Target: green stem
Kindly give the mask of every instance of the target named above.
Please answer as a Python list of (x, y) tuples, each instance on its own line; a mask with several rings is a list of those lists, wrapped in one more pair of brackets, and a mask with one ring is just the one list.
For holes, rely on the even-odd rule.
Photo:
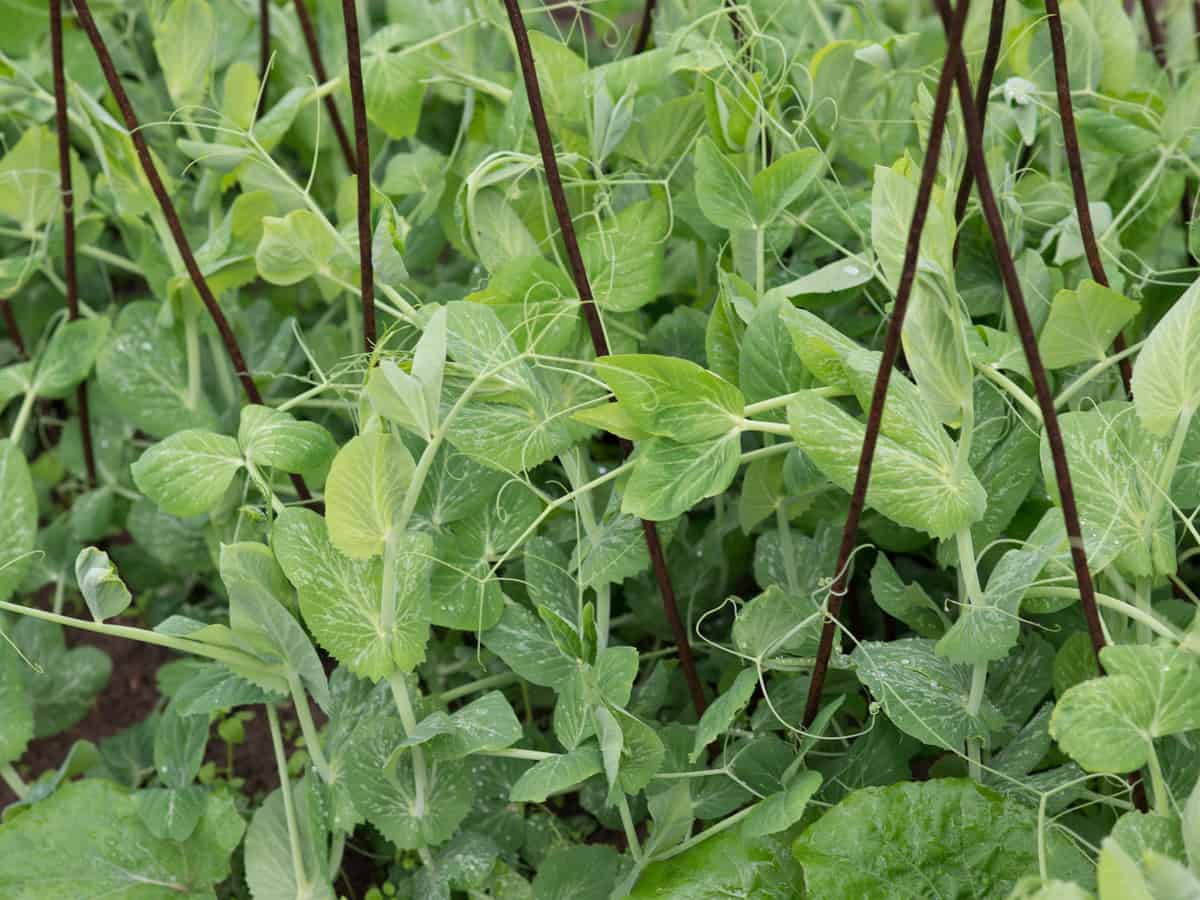
[(28, 787), (11, 763), (5, 763), (0, 766), (0, 777), (15, 795), (20, 800), (24, 800), (28, 794)]
[(332, 783), (332, 773), (322, 748), (319, 734), (311, 715), (307, 695), (295, 673), (288, 673), (288, 685), (309, 755), (321, 779), (327, 784)]
[(478, 751), (480, 755), (502, 758), (508, 758), (525, 760), (540, 761), (556, 757), (557, 754), (529, 749), (517, 748), (508, 748), (504, 749)]
[(735, 825), (757, 808), (758, 804), (753, 804), (729, 816), (681, 843), (657, 858), (661, 860), (672, 857), (688, 850), (715, 835)]
[[(409, 695), (404, 673), (394, 672), (388, 678), (390, 688), (407, 737), (415, 731), (417, 723), (414, 710)], [(411, 749), (413, 764), (415, 797), (412, 814), (417, 819), (424, 817), (427, 791), (427, 782), (426, 763), (422, 747), (416, 745)]]
[(1159, 758), (1152, 742), (1149, 745), (1149, 755), (1148, 766), (1151, 778), (1151, 785), (1154, 798), (1154, 812), (1158, 815), (1167, 817), (1171, 815), (1169, 794)]
[(637, 862), (641, 860), (642, 850), (632, 818), (627, 798), (623, 792), (619, 798), (618, 806), (623, 827), (632, 857)]
[(398, 539), (403, 529), (394, 525), (388, 530), (384, 544), (382, 566), (382, 585), (380, 599), (380, 631), (389, 641), (395, 624), (396, 608), (396, 589), (395, 574)]
[(32, 389), (25, 393), (10, 435), (10, 440), (15, 443), (20, 440), (27, 426), (28, 422), (36, 397)]
[(445, 704), (477, 692), (508, 686), (517, 682), (517, 677), (512, 671), (495, 675), (487, 676), (442, 692), (432, 697), (434, 701)]
[(308, 881), (303, 862), (299, 832), (279, 722), (278, 715), (273, 704), (267, 702), (266, 707), (272, 742), (280, 783), (287, 825), (293, 872), (297, 887), (298, 896), (307, 895)]
[[(1138, 576), (1135, 580), (1135, 594), (1137, 608), (1149, 618), (1152, 618), (1151, 579), (1146, 576)], [(1136, 639), (1139, 644), (1148, 644), (1152, 639), (1152, 631), (1145, 620), (1137, 620), (1136, 625)]]
[(755, 284), (757, 295), (760, 299), (765, 292), (765, 227), (760, 226), (755, 229), (755, 257), (756, 261)]
[[(30, 607), (26, 607), (6, 601), (0, 601), (0, 609), (74, 628), (164, 647), (183, 653), (207, 658), (234, 667), (245, 669), (255, 669), (255, 659), (238, 651), (210, 645), (184, 638), (162, 634), (146, 629), (97, 622), (65, 616)], [(264, 677), (275, 677), (277, 673), (261, 668)]]
[[(1096, 593), (1096, 600), (1101, 606), (1119, 613), (1138, 623), (1144, 623), (1153, 632), (1172, 641), (1183, 642), (1183, 635), (1152, 613), (1107, 594)], [(1060, 597), (1078, 599), (1080, 593), (1076, 588), (1062, 587), (1040, 587), (1034, 592), (1034, 596), (1053, 597)]]
[(1144, 339), (1127, 347), (1123, 351), (1111, 355), (1096, 363), (1080, 375), (1054, 399), (1054, 405), (1056, 409), (1063, 408), (1090, 382), (1117, 363), (1139, 351), (1145, 343)]
[(755, 431), (769, 434), (780, 435), (790, 437), (792, 432), (787, 424), (781, 423), (767, 422), (742, 418), (736, 422), (738, 427), (746, 431)]
[(234, 382), (231, 366), (227, 361), (224, 348), (220, 343), (220, 339), (214, 331), (208, 331), (206, 336), (220, 388), (225, 402), (228, 407), (237, 407), (241, 405), (238, 389)]
[[(956, 533), (959, 571), (969, 603), (972, 607), (981, 608), (986, 601), (980, 584), (971, 532), (967, 526)], [(967, 707), (968, 716), (978, 716), (985, 695), (988, 667), (988, 663), (984, 661), (973, 665)], [(970, 778), (976, 781), (982, 780), (981, 752), (982, 748), (980, 739), (971, 739), (966, 742)]]
[(743, 412), (745, 416), (751, 417), (770, 410), (785, 406), (793, 400), (805, 396), (814, 396), (830, 398), (844, 395), (845, 391), (832, 386), (820, 386), (804, 389), (746, 405)]
[(1001, 388), (1022, 406), (1040, 424), (1042, 420), (1040, 409), (1036, 403), (1029, 395), (1004, 374), (989, 365), (977, 365), (975, 369)]
[(187, 408), (194, 411), (198, 408), (201, 394), (201, 358), (200, 335), (198, 318), (190, 303), (183, 303), (183, 316), (187, 369), (187, 385), (186, 404)]

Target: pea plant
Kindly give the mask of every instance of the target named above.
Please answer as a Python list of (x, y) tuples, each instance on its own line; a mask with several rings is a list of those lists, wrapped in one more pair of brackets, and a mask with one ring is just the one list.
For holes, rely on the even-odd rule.
[[(76, 0), (0, 1), (0, 416), (0, 797), (0, 897), (247, 898), (258, 900), (983, 897), (1058, 900), (1200, 897), (1200, 530), (1200, 216), (1200, 54), (1192, 12), (1173, 2), (1126, 10), (1118, 0), (842, 4), (825, 0), (622, 0), (520, 5), (517, 0)], [(130, 727), (109, 728), (97, 712), (133, 695), (112, 646), (153, 655), (153, 692)]]

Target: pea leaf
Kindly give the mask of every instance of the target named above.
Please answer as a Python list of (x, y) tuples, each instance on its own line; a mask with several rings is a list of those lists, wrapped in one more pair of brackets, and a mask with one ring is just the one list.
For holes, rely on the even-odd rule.
[(601, 357), (597, 362), (599, 373), (615, 394), (624, 411), (638, 427), (649, 433), (684, 443), (709, 439), (726, 434), (736, 427), (744, 408), (744, 400), (740, 391), (719, 377), (688, 361), (669, 357), (630, 354)]
[(885, 713), (898, 728), (927, 744), (950, 750), (959, 750), (968, 739), (986, 739), (999, 716), (995, 708), (985, 699), (979, 713), (973, 715), (968, 709), (971, 675), (970, 667), (954, 665), (935, 653), (933, 642), (923, 638), (906, 638), (890, 642), (863, 642), (850, 654), (859, 678), (882, 704)]
[(1052, 300), (1049, 317), (1039, 337), (1039, 350), (1046, 366), (1051, 369), (1062, 368), (1085, 362), (1097, 362), (1107, 357), (1113, 340), (1120, 331), (1139, 311), (1139, 304), (1108, 288), (1089, 280), (1083, 280), (1077, 289), (1059, 291)]
[[(347, 557), (333, 545), (326, 522), (310, 510), (293, 507), (281, 512), (272, 531), (272, 547), (285, 573), (299, 593), (301, 614), (319, 643), (353, 673), (376, 682), (396, 670), (409, 671), (424, 658), (430, 625), (429, 590), (432, 542), (429, 536), (408, 532), (395, 541), (392, 577), (384, 579), (383, 559), (360, 560)], [(383, 603), (394, 603), (391, 628), (384, 627)], [(394, 592), (390, 598), (383, 595), (385, 580)]]
[(28, 466), (19, 447), (10, 440), (3, 438), (0, 442), (0, 600), (7, 600), (21, 582), (29, 568), (37, 534), (38, 509), (33, 483)]
[[(1025, 807), (962, 779), (940, 779), (856, 791), (806, 829), (794, 843), (794, 852), (804, 869), (804, 880), (810, 894), (833, 900), (881, 896), (923, 896), (932, 888), (942, 895), (1007, 896), (1022, 876), (1037, 871), (1040, 858), (1036, 817)], [(1047, 867), (1053, 877), (1087, 880), (1088, 863), (1058, 831), (1050, 830), (1045, 834)]]
[(733, 480), (740, 462), (740, 442), (735, 431), (722, 436), (693, 443), (680, 443), (664, 438), (654, 438), (641, 444), (635, 453), (633, 473), (623, 495), (621, 511), (653, 522), (672, 519), (686, 512), (699, 501), (723, 492)]
[(397, 436), (385, 433), (368, 433), (353, 438), (339, 450), (330, 469), (326, 485), (326, 516), (331, 540), (336, 548), (352, 558), (365, 559), (382, 553), (385, 542), (403, 505), (415, 465), (410, 453)]
[(95, 547), (88, 547), (80, 551), (75, 561), (76, 581), (92, 616), (98, 622), (118, 615), (126, 609), (132, 601), (132, 596), (117, 572), (107, 553)]
[(524, 772), (511, 788), (510, 795), (511, 802), (542, 803), (555, 794), (568, 790), (603, 770), (599, 751), (594, 744), (584, 744), (567, 753), (540, 760)]
[(700, 206), (706, 218), (715, 225), (731, 230), (755, 228), (757, 223), (757, 200), (745, 177), (708, 137), (702, 137), (696, 146), (695, 157), (695, 189)]
[[(1182, 415), (1189, 420), (1200, 406), (1200, 360), (1190, 350), (1200, 338), (1200, 280), (1192, 284), (1167, 312), (1150, 333), (1134, 365), (1132, 383), (1135, 407), (1143, 427), (1153, 434), (1163, 436), (1168, 434)], [(1199, 85), (1200, 79), (1192, 79)]]
[(326, 223), (308, 209), (297, 209), (280, 218), (268, 216), (263, 219), (263, 233), (255, 254), (255, 262), (259, 275), (269, 283), (286, 286), (295, 284), (322, 271), (333, 257), (337, 247), (336, 240)]
[(194, 428), (211, 429), (217, 428), (217, 418), (204, 392), (189, 393), (187, 367), (182, 337), (175, 329), (167, 327), (158, 320), (159, 304), (151, 301), (137, 301), (124, 307), (118, 316), (109, 339), (96, 360), (97, 377), (106, 397), (119, 415), (133, 426), (161, 438), (180, 430)]
[(199, 822), (187, 841), (178, 842), (153, 836), (139, 818), (134, 797), (112, 781), (97, 778), (65, 783), (48, 798), (0, 827), (0, 893), (15, 900), (105, 894), (116, 896), (204, 896), (230, 874), (230, 857), (242, 838), (244, 826), (229, 794), (210, 794)]
[[(936, 463), (901, 445), (885, 435), (880, 435), (866, 499), (869, 506), (901, 525), (925, 531), (936, 537), (948, 537), (980, 518), (986, 508), (986, 495), (974, 474), (943, 463)], [(789, 421), (794, 441), (823, 474), (844, 490), (852, 489), (865, 428), (860, 422), (823, 397), (802, 396), (789, 404)]]
[(39, 361), (34, 375), (32, 390), (40, 396), (51, 398), (66, 397), (88, 375), (109, 332), (109, 319), (97, 317), (64, 323), (55, 331)]
[(135, 485), (165, 512), (181, 517), (198, 515), (212, 510), (221, 500), (243, 462), (237, 443), (233, 438), (198, 429), (191, 429), (174, 434), (147, 450), (131, 467)]
[(626, 207), (609, 221), (580, 235), (581, 250), (597, 304), (603, 308), (618, 311), (629, 311), (641, 308), (657, 297), (662, 277), (664, 250), (669, 228), (668, 216), (665, 204), (656, 200), (646, 200)]
[(276, 468), (286, 472), (301, 473), (321, 471), (336, 454), (336, 446), (328, 431), (316, 423), (298, 421), (290, 414), (259, 405), (249, 404), (242, 408), (237, 440), (242, 451), (250, 462), (257, 466)]

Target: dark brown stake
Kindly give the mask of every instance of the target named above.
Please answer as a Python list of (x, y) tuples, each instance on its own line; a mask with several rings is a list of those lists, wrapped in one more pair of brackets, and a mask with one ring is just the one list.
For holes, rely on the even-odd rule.
[[(322, 84), (328, 81), (328, 75), (324, 65), (314, 27), (304, 0), (295, 0), (294, 4), (314, 73), (318, 82)], [(323, 100), (337, 138), (338, 143), (347, 166), (353, 175), (357, 170), (354, 151), (335, 101), (331, 95), (326, 95)]]
[[(981, 129), (985, 122), (989, 96), (1001, 48), (1006, 10), (1006, 0), (993, 0), (990, 18), (987, 44), (975, 96), (975, 103), (980, 116)], [(973, 182), (973, 170), (969, 165), (964, 172), (958, 191), (955, 204), (955, 216), (956, 226), (961, 225), (969, 199)], [(957, 260), (958, 240), (956, 235), (954, 250)], [(960, 80), (959, 89), (963, 88)]]
[(839, 549), (835, 574), (806, 701), (803, 724), (806, 728), (811, 725), (818, 711), (844, 597), (849, 583), (848, 569), (866, 496), (890, 378), (899, 352), (901, 332), (915, 279), (921, 238), (928, 210), (942, 144), (956, 60), (961, 58), (961, 37), (968, 6), (967, 0), (961, 0), (951, 25), (950, 50), (943, 62), (936, 93), (929, 134), (929, 144), (922, 167), (913, 213), (908, 232), (902, 269), (891, 320), (888, 326), (880, 365), (876, 376), (848, 512)]
[[(70, 144), (63, 51), (61, 0), (49, 0), (49, 7), (55, 111), (63, 217), (64, 259), (64, 277), (69, 320), (79, 319), (75, 242), (74, 200), (70, 161)], [(97, 486), (97, 473), (90, 422), (87, 386), (85, 379), (76, 387), (76, 392), (82, 447), (88, 482), (91, 487)]]
[[(639, 29), (632, 52), (634, 56), (640, 54), (647, 48), (652, 28), (653, 16), (657, 0), (646, 0), (643, 6)], [(1200, 0), (1195, 1), (1200, 4)]]
[[(130, 100), (124, 89), (106, 44), (91, 13), (87, 0), (74, 0), (78, 18), (93, 47), (110, 91), (120, 110), (144, 173), (167, 224), (173, 240), (194, 286), (215, 325), (246, 396), (251, 404), (262, 404), (262, 397), (249, 372), (235, 335), (199, 267), (183, 229), (181, 222), (153, 161)], [(293, 473), (291, 479), (299, 497), (306, 502), (312, 499), (302, 477)]]
[(355, 0), (342, 0), (343, 17), (348, 59), (348, 74), (350, 86), (356, 147), (357, 197), (357, 220), (361, 277), (362, 320), (365, 350), (370, 355), (376, 343), (376, 326), (374, 298), (370, 196), (370, 154), (361, 66), (360, 44)]
[(7, 298), (0, 298), (0, 320), (2, 320), (10, 339), (12, 340), (22, 360), (29, 360), (29, 355), (10, 303)]
[(255, 114), (256, 118), (260, 116), (266, 103), (266, 81), (270, 57), (270, 22), (271, 0), (260, 0), (259, 39), (260, 71), (260, 82), (261, 88)]
[[(992, 237), (996, 257), (1009, 299), (1041, 412), (1053, 463), (1073, 565), (1079, 589), (1081, 604), (1097, 662), (1105, 641), (1088, 564), (1061, 431), (1048, 381), (1011, 252), (990, 181), (982, 146), (982, 126), (970, 91), (968, 77), (965, 90), (958, 91), (964, 125), (969, 164), (975, 171), (975, 180), (985, 220)], [(953, 57), (954, 66), (965, 74), (967, 70), (960, 43), (951, 38), (948, 56)], [(935, 0), (943, 8), (947, 0)], [(1057, 11), (1057, 0), (1047, 0), (1047, 4), (1054, 3)]]
[[(1167, 65), (1166, 46), (1166, 39), (1161, 24), (1158, 20), (1153, 0), (1141, 0), (1141, 7), (1145, 20), (1153, 54), (1160, 68), (1166, 69)], [(1046, 4), (1049, 12), (1049, 3)]]
[[(1093, 278), (1098, 283), (1107, 287), (1109, 283), (1101, 258), (1090, 213), (1087, 190), (1072, 103), (1065, 43), (1058, 0), (1044, 0), (1050, 34), (1058, 105), (1062, 127), (1064, 148), (1072, 185), (1075, 207), (1086, 258)], [(1131, 396), (1131, 364), (1128, 358), (1123, 358), (1118, 365), (1126, 396)], [(1123, 334), (1118, 333), (1114, 341), (1114, 350), (1119, 353), (1127, 349)], [(1154, 21), (1149, 11), (1146, 20)], [(1151, 30), (1152, 38), (1157, 24)]]
[[(567, 203), (542, 100), (536, 68), (523, 18), (517, 0), (504, 0), (514, 40), (552, 202), (575, 286), (580, 296), (581, 306), (597, 356), (608, 355), (608, 344), (593, 296)], [(654, 522), (642, 520), (643, 533), (663, 602), (664, 611), (671, 626), (680, 662), (697, 714), (701, 714), (706, 706), (703, 689), (697, 673), (686, 630), (681, 620), (657, 528)], [(622, 442), (622, 453), (627, 456), (630, 448), (627, 442)]]

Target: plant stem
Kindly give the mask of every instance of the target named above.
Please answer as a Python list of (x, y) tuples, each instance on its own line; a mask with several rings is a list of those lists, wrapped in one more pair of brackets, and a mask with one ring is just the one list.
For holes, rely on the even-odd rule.
[(306, 895), (308, 888), (308, 881), (303, 862), (299, 832), (283, 743), (277, 712), (273, 704), (267, 702), (266, 707), (273, 749), (280, 781), (280, 788), (282, 795), (287, 825), (293, 872), (297, 887), (298, 896)]
[[(6, 601), (0, 601), (0, 609), (65, 626), (164, 647), (183, 653), (203, 657), (235, 667), (252, 668), (255, 662), (252, 658), (238, 651), (210, 645), (184, 638), (160, 634), (151, 630), (103, 623), (70, 617), (16, 604)], [(265, 675), (274, 676), (276, 673), (264, 671)]]
[(1066, 406), (1080, 390), (1110, 367), (1124, 360), (1139, 350), (1145, 344), (1145, 338), (1143, 340), (1131, 345), (1116, 353), (1110, 355), (1093, 365), (1079, 376), (1055, 398), (1054, 403), (1056, 409)]
[(1150, 742), (1148, 766), (1151, 778), (1151, 784), (1154, 797), (1154, 812), (1158, 815), (1167, 817), (1171, 815), (1169, 794), (1159, 758), (1152, 742)]
[(793, 400), (805, 396), (834, 397), (843, 395), (845, 392), (833, 386), (819, 386), (804, 389), (746, 405), (743, 411), (744, 416), (751, 417), (770, 410), (785, 406)]
[(365, 351), (370, 354), (376, 342), (376, 325), (374, 299), (374, 275), (372, 253), (371, 212), (370, 208), (371, 178), (370, 154), (365, 105), (357, 11), (353, 0), (342, 0), (342, 6), (355, 143), (355, 163), (357, 198), (356, 207), (362, 299), (362, 332)]
[(29, 788), (11, 763), (5, 763), (0, 766), (0, 777), (15, 795), (20, 800), (24, 800), (28, 794)]
[(765, 292), (765, 226), (755, 227), (755, 258), (756, 262), (755, 285), (757, 295), (760, 299)]
[[(401, 672), (393, 672), (388, 679), (389, 685), (407, 737), (415, 731), (417, 723), (414, 710), (410, 699), (405, 677)], [(422, 746), (411, 747), (413, 765), (415, 798), (412, 813), (415, 818), (422, 818), (425, 813), (427, 786), (426, 763)]]
[(681, 843), (657, 858), (661, 860), (672, 857), (684, 852), (709, 838), (734, 826), (757, 808), (758, 803), (745, 807)]
[(512, 672), (487, 676), (447, 690), (431, 697), (436, 702), (445, 704), (477, 692), (508, 686), (517, 682), (519, 678)]
[(538, 761), (554, 758), (557, 754), (529, 749), (517, 748), (506, 748), (503, 749), (478, 751), (482, 755), (493, 757)]
[[(1148, 618), (1152, 618), (1151, 579), (1145, 576), (1138, 576), (1135, 580), (1135, 586), (1137, 607)], [(1138, 619), (1136, 623), (1136, 639), (1139, 644), (1150, 644), (1152, 631), (1150, 627), (1144, 619)]]
[[(978, 608), (986, 603), (979, 580), (972, 537), (969, 526), (956, 533), (959, 570), (970, 606)], [(979, 714), (985, 694), (988, 666), (987, 661), (978, 663), (973, 666), (967, 706), (967, 714), (973, 717)], [(977, 782), (982, 779), (981, 756), (981, 740), (971, 739), (966, 742), (970, 777)]]
[(386, 640), (390, 640), (395, 623), (396, 607), (396, 590), (395, 575), (398, 538), (403, 530), (394, 525), (388, 530), (384, 543), (382, 564), (383, 568), (380, 601), (380, 618), (379, 627)]
[(307, 695), (296, 673), (288, 673), (288, 684), (295, 709), (310, 757), (321, 779), (327, 784), (332, 783), (332, 772), (322, 749), (319, 733), (312, 718)]
[[(1164, 622), (1152, 613), (1107, 594), (1096, 593), (1095, 597), (1100, 606), (1113, 610), (1138, 623), (1143, 623), (1154, 633), (1178, 643), (1183, 641), (1183, 636), (1170, 625)], [(1036, 589), (1036, 596), (1063, 597), (1078, 599), (1079, 593), (1077, 589), (1066, 587), (1044, 587)]]
[(989, 365), (977, 365), (975, 369), (998, 386), (1022, 406), (1040, 424), (1042, 420), (1041, 410), (1032, 398), (1014, 382), (998, 370)]
[(630, 852), (635, 862), (640, 862), (642, 855), (642, 850), (632, 818), (627, 799), (624, 793), (620, 793), (618, 805), (623, 828), (629, 847)]
[(31, 388), (24, 395), (10, 435), (10, 440), (16, 443), (22, 436), (28, 423), (29, 418), (36, 398), (35, 394)]

